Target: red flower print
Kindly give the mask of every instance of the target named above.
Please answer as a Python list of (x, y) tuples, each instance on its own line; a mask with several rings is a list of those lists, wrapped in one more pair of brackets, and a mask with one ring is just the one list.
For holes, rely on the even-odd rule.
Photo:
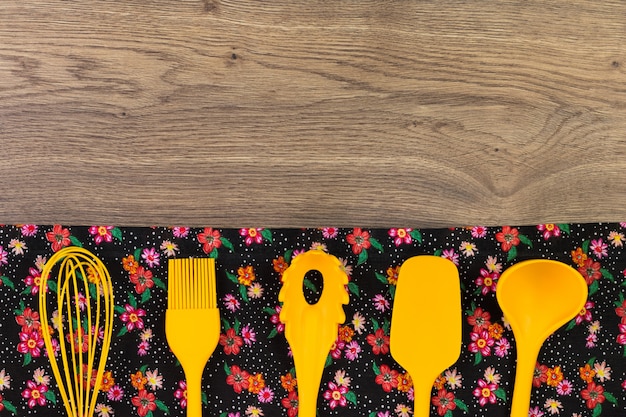
[(47, 232), (46, 235), (47, 240), (52, 244), (51, 247), (54, 252), (58, 251), (64, 247), (69, 246), (71, 242), (69, 238), (70, 234), (69, 230), (57, 224), (58, 225), (54, 225), (52, 231)]
[(468, 347), (469, 351), (473, 353), (479, 353), (483, 356), (490, 356), (491, 352), (491, 348), (495, 343), (494, 339), (490, 337), (488, 330), (483, 330), (479, 332), (473, 332), (470, 334), (471, 342)]
[(507, 253), (513, 246), (517, 246), (520, 242), (518, 229), (507, 226), (503, 226), (502, 231), (497, 233), (496, 233), (495, 237), (497, 241), (501, 243), (502, 250)]
[(596, 405), (605, 402), (604, 387), (594, 382), (590, 382), (587, 387), (581, 391), (581, 396), (586, 402), (586, 406), (590, 409), (595, 409)]
[(591, 285), (594, 281), (599, 280), (602, 276), (600, 263), (588, 257), (578, 269), (578, 271), (583, 277), (588, 285)]
[(456, 407), (455, 398), (454, 394), (448, 391), (444, 388), (438, 390), (437, 395), (432, 398), (432, 404), (436, 406), (438, 415), (443, 416), (450, 410), (454, 410)]
[(347, 242), (352, 245), (352, 250), (355, 255), (360, 254), (363, 250), (371, 247), (370, 236), (369, 231), (364, 231), (360, 228), (354, 228), (352, 233), (348, 234), (346, 238)]
[(136, 308), (131, 305), (126, 304), (124, 309), (126, 310), (119, 316), (122, 322), (126, 323), (126, 327), (129, 332), (135, 329), (144, 329), (144, 323), (142, 317), (146, 316), (146, 311), (140, 308)]
[(288, 417), (296, 417), (298, 414), (298, 405), (299, 407), (298, 397), (295, 390), (288, 393), (287, 397), (282, 399), (281, 402), (282, 406), (286, 408)]
[(547, 382), (548, 377), (547, 373), (549, 368), (545, 365), (541, 364), (537, 361), (534, 371), (532, 385), (537, 388), (539, 388), (542, 384)]
[(89, 229), (89, 233), (94, 236), (94, 240), (97, 246), (98, 245), (103, 242), (107, 242), (107, 243), (112, 241), (112, 231), (115, 226), (91, 226)]
[(615, 313), (616, 313), (618, 317), (622, 318), (626, 317), (626, 300), (624, 300), (619, 307), (615, 308)]
[(385, 334), (383, 329), (379, 328), (373, 334), (369, 334), (366, 339), (368, 343), (372, 346), (372, 352), (376, 355), (386, 355), (389, 351), (389, 336)]
[(156, 410), (157, 406), (155, 400), (156, 398), (154, 394), (143, 389), (138, 392), (138, 394), (131, 399), (132, 404), (137, 408), (137, 412), (140, 417), (144, 417), (150, 412)]
[(234, 328), (229, 328), (225, 334), (221, 334), (219, 340), (220, 345), (222, 345), (224, 349), (224, 353), (228, 355), (236, 355), (240, 353), (240, 348), (243, 344), (243, 341), (241, 337), (237, 335)]
[(386, 392), (390, 392), (394, 389), (398, 387), (398, 372), (390, 369), (387, 365), (380, 365), (380, 373), (376, 376), (375, 381), (377, 384), (381, 385), (383, 390)]
[(16, 317), (16, 321), (18, 325), (22, 326), (22, 332), (36, 331), (40, 328), (39, 313), (33, 310), (29, 307), (26, 307), (22, 313)]
[(39, 332), (40, 331), (31, 331), (27, 332), (20, 332), (19, 337), (20, 341), (17, 348), (18, 352), (24, 354), (29, 354), (33, 357), (39, 357), (41, 354), (41, 350), (44, 346), (44, 341)]
[(472, 315), (467, 318), (468, 323), (473, 327), (472, 331), (477, 332), (488, 329), (491, 324), (490, 319), (490, 312), (484, 311), (481, 307), (477, 307), (474, 311)]
[(38, 405), (43, 407), (46, 403), (46, 399), (45, 395), (48, 390), (48, 386), (41, 384), (40, 386), (31, 380), (27, 380), (27, 388), (21, 393), (22, 397), (28, 400), (27, 403), (29, 408), (33, 408)]
[(244, 237), (244, 241), (247, 247), (254, 243), (259, 244), (263, 242), (263, 238), (262, 234), (263, 228), (242, 228), (239, 232), (242, 237)]
[(246, 370), (241, 370), (239, 366), (233, 365), (230, 369), (230, 375), (228, 375), (226, 380), (227, 384), (232, 386), (235, 392), (239, 394), (244, 390), (247, 390), (249, 386), (249, 379), (250, 375)]
[(488, 403), (494, 404), (496, 401), (496, 397), (495, 392), (498, 388), (497, 384), (487, 382), (482, 379), (478, 379), (478, 387), (474, 389), (473, 394), (478, 399), (480, 406), (484, 406)]
[(197, 238), (199, 242), (202, 246), (203, 251), (207, 254), (211, 253), (214, 249), (218, 249), (222, 244), (220, 232), (218, 230), (208, 227), (202, 232), (198, 233)]
[(153, 273), (149, 270), (141, 266), (138, 266), (135, 273), (130, 275), (130, 279), (131, 283), (135, 284), (135, 290), (138, 294), (142, 294), (145, 290), (154, 287)]
[(329, 389), (325, 391), (323, 395), (324, 399), (328, 400), (330, 408), (334, 409), (338, 406), (345, 407), (347, 404), (347, 400), (345, 396), (349, 389), (345, 386), (337, 386), (334, 382), (329, 382), (328, 385)]

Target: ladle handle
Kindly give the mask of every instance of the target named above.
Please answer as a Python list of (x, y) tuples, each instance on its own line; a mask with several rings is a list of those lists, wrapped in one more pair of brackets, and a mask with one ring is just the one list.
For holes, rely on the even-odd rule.
[(541, 345), (536, 345), (529, 343), (522, 344), (518, 342), (516, 370), (511, 409), (510, 417), (528, 417), (528, 412), (530, 407), (530, 403), (532, 387), (532, 383), (536, 364)]

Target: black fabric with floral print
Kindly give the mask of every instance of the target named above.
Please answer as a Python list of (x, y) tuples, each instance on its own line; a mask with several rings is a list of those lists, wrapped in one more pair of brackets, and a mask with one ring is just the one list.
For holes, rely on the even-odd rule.
[[(278, 301), (282, 274), (296, 256), (310, 249), (324, 250), (342, 260), (349, 278), (345, 323), (339, 326), (336, 341), (329, 353), (319, 390), (318, 416), (401, 417), (413, 415), (412, 379), (392, 358), (389, 349), (389, 329), (399, 267), (410, 257), (423, 254), (446, 257), (457, 265), (462, 283), (463, 341), (460, 359), (434, 381), (430, 413), (436, 416), (508, 416), (514, 383), (516, 348), (512, 332), (503, 319), (495, 294), (500, 274), (510, 266), (526, 259), (545, 258), (561, 261), (579, 270), (589, 285), (589, 296), (583, 311), (544, 342), (536, 365), (529, 415), (601, 416), (620, 415), (626, 402), (626, 308), (624, 286), (626, 223), (598, 223), (487, 227), (481, 226), (440, 229), (393, 228), (383, 229), (321, 227), (314, 229), (139, 227), (45, 225), (6, 225), (0, 227), (0, 295), (5, 306), (0, 322), (0, 415), (66, 415), (46, 354), (39, 315), (38, 286), (43, 265), (59, 249), (72, 245), (86, 248), (102, 260), (112, 276), (115, 295), (115, 311), (113, 339), (95, 415), (140, 416), (185, 415), (186, 398), (183, 372), (166, 343), (164, 321), (167, 299), (167, 259), (173, 257), (212, 257), (216, 259), (218, 300), (221, 313), (220, 343), (204, 370), (203, 387), (203, 414), (224, 417), (265, 416), (297, 416), (297, 377), (279, 316), (281, 305)], [(437, 335), (424, 334), (423, 340), (437, 356)], [(550, 294), (545, 303), (558, 303), (560, 294)], [(318, 291), (313, 281), (305, 282), (309, 293)], [(415, 332), (420, 333), (420, 317), (415, 318)]]

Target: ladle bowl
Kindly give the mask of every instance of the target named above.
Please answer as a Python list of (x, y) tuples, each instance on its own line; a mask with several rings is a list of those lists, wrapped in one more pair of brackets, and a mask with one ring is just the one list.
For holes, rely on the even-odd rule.
[(510, 324), (513, 333), (517, 351), (517, 362), (511, 412), (511, 417), (527, 417), (530, 405), (532, 382), (535, 365), (542, 345), (549, 336), (577, 315), (584, 306), (588, 293), (587, 285), (580, 273), (570, 266), (558, 261), (542, 259), (521, 261), (504, 271), (497, 284), (496, 296), (505, 318)]

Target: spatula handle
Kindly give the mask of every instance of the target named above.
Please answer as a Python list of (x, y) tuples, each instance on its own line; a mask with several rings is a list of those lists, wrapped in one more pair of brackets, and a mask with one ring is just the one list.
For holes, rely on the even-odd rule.
[(414, 386), (414, 417), (430, 417), (431, 397), (433, 385), (436, 377), (432, 377), (432, 381), (431, 385), (426, 382), (428, 378), (417, 378), (413, 380)]

